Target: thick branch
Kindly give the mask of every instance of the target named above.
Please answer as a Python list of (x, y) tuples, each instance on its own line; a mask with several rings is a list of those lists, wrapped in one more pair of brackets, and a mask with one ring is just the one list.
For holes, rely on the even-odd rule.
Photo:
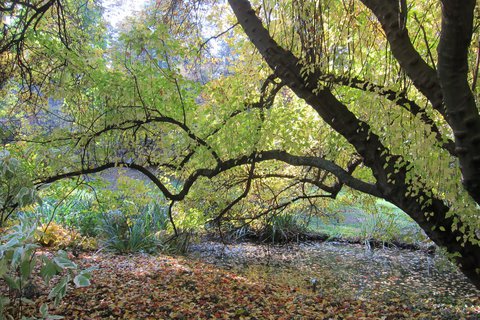
[(465, 188), (475, 201), (480, 205), (480, 115), (475, 102), (474, 97), (468, 82), (468, 49), (472, 38), (473, 18), (473, 13), (475, 5), (475, 0), (462, 1), (442, 0), (442, 28), (438, 50), (439, 61), (438, 66), (438, 72), (442, 88), (449, 122), (454, 132), (456, 149), (460, 162), (462, 177), (462, 182)]

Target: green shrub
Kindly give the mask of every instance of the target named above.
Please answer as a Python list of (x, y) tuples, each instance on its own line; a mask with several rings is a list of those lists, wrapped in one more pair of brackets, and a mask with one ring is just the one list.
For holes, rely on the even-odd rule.
[(67, 197), (64, 195), (60, 195), (53, 191), (49, 198), (45, 199), (42, 205), (36, 207), (33, 212), (36, 215), (45, 223), (47, 223), (52, 220), (59, 224), (79, 231), (83, 236), (92, 237), (97, 236), (97, 226), (99, 222), (101, 214), (101, 210), (98, 206), (92, 193), (85, 190), (77, 190)]
[(101, 242), (105, 248), (122, 254), (134, 252), (153, 252), (157, 250), (159, 244), (155, 236), (154, 230), (149, 223), (148, 215), (127, 216), (118, 210), (113, 210), (105, 214), (102, 219), (99, 226)]
[(254, 231), (250, 225), (251, 224), (244, 224), (238, 227), (237, 227), (233, 225), (229, 226), (226, 233), (229, 239), (229, 240), (236, 241), (242, 240), (254, 236)]
[(168, 215), (168, 207), (163, 206), (155, 202), (151, 202), (153, 203), (148, 204), (141, 209), (141, 213), (147, 225), (151, 232), (157, 232), (163, 230), (167, 230), (170, 223)]
[(363, 240), (369, 240), (373, 239), (385, 242), (391, 241), (399, 231), (396, 224), (397, 216), (393, 214), (383, 214), (373, 213), (365, 216), (363, 221), (361, 227), (360, 235)]
[(384, 206), (374, 207), (371, 213), (363, 215), (360, 231), (360, 238), (363, 240), (376, 240), (388, 243), (396, 241), (398, 242), (417, 243), (424, 241), (426, 238), (419, 227), (408, 217), (402, 212), (398, 210), (392, 210)]
[(99, 235), (105, 248), (122, 254), (136, 252), (145, 252), (149, 253), (160, 251), (171, 254), (183, 254), (187, 252), (190, 246), (194, 233), (190, 225), (195, 225), (196, 220), (192, 222), (192, 219), (179, 219), (177, 227), (177, 234), (175, 237), (168, 215), (168, 207), (162, 206), (161, 204), (152, 202), (144, 206), (136, 213), (126, 213), (119, 210), (113, 210), (105, 214), (102, 218), (99, 227)]
[[(37, 246), (35, 236), (37, 229), (36, 223), (24, 216), (20, 216), (18, 225), (16, 225), (9, 230), (6, 235), (1, 238), (0, 253), (0, 277), (7, 284), (9, 292), (8, 296), (0, 296), (0, 319), (7, 318), (23, 318), (22, 307), (25, 303), (31, 303), (30, 299), (35, 297), (36, 285), (32, 280), (32, 275), (36, 266), (39, 264), (41, 278), (48, 284), (55, 275), (63, 274), (56, 285), (51, 289), (48, 298), (53, 300), (56, 307), (66, 294), (71, 281), (78, 287), (88, 286), (90, 282), (90, 273), (92, 269), (77, 272), (77, 265), (68, 259), (66, 252), (60, 251), (51, 259), (44, 255), (36, 255)], [(48, 304), (43, 304), (40, 308), (40, 313), (44, 319), (55, 319), (59, 317), (48, 314)]]

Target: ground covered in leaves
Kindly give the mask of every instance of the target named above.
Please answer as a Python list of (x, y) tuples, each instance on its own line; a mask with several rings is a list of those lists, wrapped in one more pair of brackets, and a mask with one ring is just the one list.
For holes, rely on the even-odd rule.
[[(422, 253), (379, 251), (366, 256), (360, 247), (344, 246), (337, 247), (326, 244), (298, 245), (291, 247), (270, 247), (245, 244), (226, 246), (215, 243), (207, 243), (193, 248), (192, 254), (186, 257), (152, 256), (141, 254), (119, 256), (107, 253), (83, 253), (74, 261), (82, 267), (96, 266), (90, 288), (72, 289), (54, 313), (64, 315), (66, 319), (406, 319), (480, 319), (480, 301), (478, 292), (457, 274), (441, 277), (446, 271), (438, 270), (434, 261), (427, 275), (423, 267)], [(36, 300), (37, 306), (45, 301), (48, 293), (46, 289)]]

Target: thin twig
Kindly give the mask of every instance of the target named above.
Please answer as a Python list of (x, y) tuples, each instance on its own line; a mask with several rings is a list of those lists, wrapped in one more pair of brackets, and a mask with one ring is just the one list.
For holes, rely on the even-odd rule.
[(238, 25), (240, 24), (237, 22), (224, 31), (218, 34), (207, 39), (207, 40), (200, 44), (199, 48), (197, 51), (198, 54), (211, 40), (217, 39), (225, 34), (234, 28)]

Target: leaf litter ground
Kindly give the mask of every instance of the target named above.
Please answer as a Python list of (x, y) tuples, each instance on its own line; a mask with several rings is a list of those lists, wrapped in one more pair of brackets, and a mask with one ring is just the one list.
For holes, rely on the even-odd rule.
[[(97, 266), (91, 287), (72, 290), (54, 313), (64, 315), (66, 319), (412, 319), (480, 319), (480, 305), (479, 292), (446, 264), (443, 270), (440, 262), (422, 253), (387, 249), (366, 253), (361, 246), (337, 244), (305, 244), (286, 247), (245, 244), (227, 245), (216, 243), (204, 243), (193, 247), (192, 253), (188, 257), (154, 256), (140, 254), (121, 256), (105, 253), (84, 253), (74, 261), (83, 267)], [(37, 306), (45, 301), (47, 293), (46, 289), (36, 301)], [(317, 283), (314, 288), (312, 281)]]

